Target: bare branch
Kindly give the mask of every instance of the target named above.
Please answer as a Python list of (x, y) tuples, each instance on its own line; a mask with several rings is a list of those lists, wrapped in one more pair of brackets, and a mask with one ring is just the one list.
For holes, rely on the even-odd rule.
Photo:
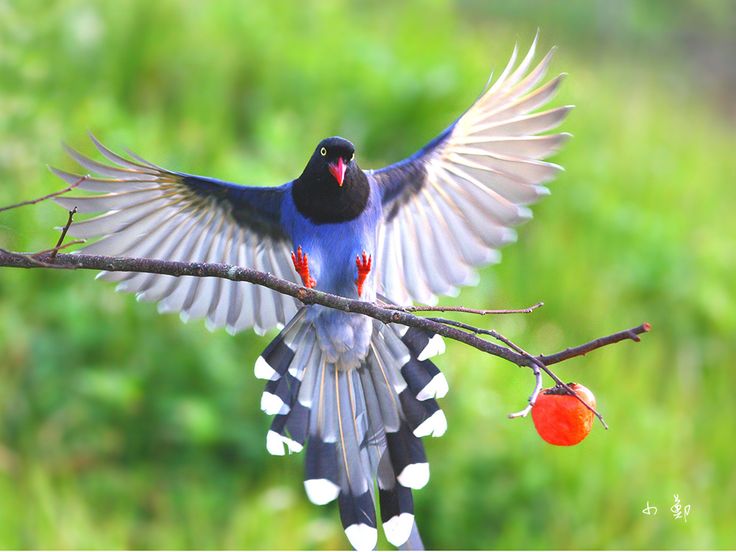
[[(495, 330), (487, 330), (449, 319), (439, 318), (430, 318), (434, 321), (464, 329), (477, 334), (488, 335), (502, 342), (515, 352), (527, 359), (527, 366), (531, 367), (537, 378), (537, 386), (539, 382), (538, 369), (542, 370), (552, 378), (557, 385), (565, 389), (567, 393), (573, 396), (597, 417), (605, 429), (609, 427), (600, 413), (577, 394), (564, 382), (543, 362), (541, 357), (535, 357)], [(528, 407), (510, 417), (513, 418), (526, 416), (536, 400), (539, 392), (533, 392), (530, 397)], [(590, 348), (591, 343), (599, 342), (603, 343), (613, 336), (607, 336), (575, 348), (586, 347), (590, 350), (603, 346), (603, 344)], [(617, 336), (621, 334), (631, 333), (636, 328), (612, 335)], [(639, 341), (639, 337), (633, 334), (635, 341)], [(648, 326), (648, 323), (638, 327)], [(621, 337), (619, 341), (627, 338)]]
[(517, 309), (476, 309), (459, 306), (430, 306), (424, 305), (408, 306), (386, 305), (390, 309), (399, 311), (412, 313), (419, 312), (457, 312), (481, 315), (495, 315), (518, 314), (530, 313), (539, 308), (545, 305), (543, 302), (539, 302), (529, 307)]
[(69, 228), (72, 224), (74, 215), (77, 213), (77, 208), (76, 206), (70, 211), (69, 211), (67, 223), (65, 225), (62, 229), (61, 234), (55, 246), (51, 252), (51, 258), (55, 259), (58, 252), (62, 247), (63, 242), (65, 238)]
[(411, 314), (393, 310), (368, 302), (346, 298), (301, 286), (270, 274), (243, 267), (221, 264), (194, 262), (190, 263), (149, 259), (78, 254), (60, 254), (52, 259), (50, 253), (31, 256), (0, 250), (0, 266), (23, 268), (37, 268), (88, 269), (116, 272), (139, 272), (179, 276), (214, 277), (253, 283), (293, 297), (305, 304), (318, 304), (344, 311), (364, 314), (388, 324), (393, 323), (420, 328), (467, 344), (485, 352), (505, 359), (518, 365), (526, 365), (526, 360), (515, 352), (462, 331)]
[[(33, 258), (49, 254), (63, 250), (67, 249), (76, 245), (86, 244), (86, 240), (82, 239), (78, 239), (61, 245), (56, 246), (52, 248), (32, 253), (15, 253), (18, 255), (24, 256), (28, 256)], [(47, 267), (52, 268), (68, 268), (54, 265), (47, 265)]]
[(508, 414), (508, 418), (511, 419), (525, 417), (530, 413), (539, 395), (543, 388), (543, 381), (540, 369), (535, 363), (532, 368), (535, 378), (535, 385), (531, 395), (529, 397), (527, 406), (520, 411)]
[(41, 261), (36, 258), (37, 255), (42, 256), (50, 254), (51, 250), (32, 254), (10, 252), (0, 248), (0, 260), (7, 260), (7, 263), (0, 261), (0, 266), (22, 266), (24, 268), (48, 268), (57, 269), (74, 268), (72, 267), (65, 267), (54, 264)]
[(75, 182), (63, 189), (41, 197), (31, 200), (29, 200), (7, 206), (0, 207), (0, 212), (1, 212), (29, 205), (33, 205), (64, 194), (72, 190), (89, 178), (89, 174), (81, 177)]
[(546, 365), (549, 365), (565, 361), (578, 356), (583, 356), (592, 351), (615, 343), (629, 339), (639, 343), (640, 339), (639, 336), (651, 330), (651, 324), (645, 322), (639, 326), (625, 330), (606, 336), (598, 338), (584, 344), (566, 349), (563, 351), (550, 355), (541, 355), (536, 357)]
[[(636, 342), (641, 341), (639, 336), (651, 330), (651, 324), (645, 322), (638, 326), (595, 339), (575, 347), (568, 348), (560, 352), (548, 355), (539, 355), (533, 358), (539, 361), (546, 366), (562, 362), (578, 356), (583, 356), (597, 349), (629, 339)], [(503, 341), (505, 338), (493, 330), (489, 330), (478, 328), (468, 324), (444, 318), (428, 318), (431, 320), (450, 325), (481, 335), (488, 335), (496, 339)]]
[[(394, 323), (426, 330), (465, 344), (487, 353), (504, 359), (520, 366), (531, 367), (536, 363), (533, 359), (507, 347), (500, 346), (479, 337), (476, 333), (496, 336), (486, 330), (476, 332), (474, 327), (472, 333), (435, 320), (392, 309), (372, 303), (338, 296), (313, 289), (309, 289), (266, 273), (247, 268), (221, 264), (195, 262), (191, 263), (122, 257), (113, 257), (79, 254), (59, 254), (53, 259), (50, 254), (43, 254), (33, 257), (0, 250), (0, 266), (26, 268), (90, 269), (114, 272), (140, 272), (178, 276), (215, 277), (236, 281), (250, 282), (296, 298), (304, 304), (318, 304), (340, 310), (367, 315), (387, 324)], [(582, 346), (587, 351), (603, 347), (611, 335)], [(581, 353), (562, 352), (549, 357), (555, 359), (562, 354), (576, 356)], [(615, 335), (636, 333), (638, 327)], [(545, 363), (541, 356), (538, 361)], [(558, 382), (558, 377), (551, 375)], [(570, 349), (576, 351), (581, 348)]]
[[(533, 359), (534, 363), (532, 368), (540, 368), (553, 378), (557, 384), (565, 389), (570, 395), (574, 397), (599, 419), (605, 430), (609, 428), (603, 417), (594, 407), (573, 391), (569, 385), (561, 381), (559, 377), (541, 361), (536, 357), (534, 357), (524, 350), (500, 334), (496, 333), (497, 338), (508, 345), (514, 350), (529, 359)], [(533, 407), (534, 403), (530, 400), (529, 408)], [(533, 392), (534, 401), (536, 401), (536, 397)]]

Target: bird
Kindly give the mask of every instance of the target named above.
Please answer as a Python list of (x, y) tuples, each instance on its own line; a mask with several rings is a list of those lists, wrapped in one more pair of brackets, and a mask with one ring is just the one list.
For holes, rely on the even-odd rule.
[[(244, 185), (167, 169), (129, 152), (119, 156), (91, 135), (95, 147), (107, 162), (99, 162), (67, 147), (69, 155), (96, 177), (51, 169), (65, 181), (93, 194), (56, 197), (62, 207), (97, 215), (71, 224), (69, 234), (81, 239), (100, 238), (81, 249), (85, 253), (248, 266), (315, 289), (355, 299), (388, 304), (434, 303), (440, 295), (456, 295), (462, 286), (478, 284), (477, 268), (500, 261), (499, 248), (516, 240), (515, 227), (532, 217), (528, 206), (549, 193), (545, 185), (563, 168), (547, 160), (571, 135), (555, 131), (573, 106), (546, 108), (566, 74), (545, 80), (554, 48), (535, 64), (538, 34), (522, 58), (516, 45), (504, 70), (453, 123), (409, 158), (376, 170), (361, 170), (352, 141), (336, 136), (320, 140), (300, 175), (281, 186)], [(140, 301), (157, 302), (159, 312), (178, 312), (183, 320), (206, 318), (207, 327), (235, 333), (252, 327), (259, 335), (274, 328), (281, 330), (255, 361), (254, 376), (266, 381), (260, 407), (274, 418), (265, 438), (269, 454), (305, 453), (304, 489), (309, 500), (318, 506), (336, 501), (346, 537), (355, 550), (373, 550), (378, 540), (377, 506), (387, 541), (396, 546), (411, 546), (410, 537), (416, 530), (412, 492), (427, 485), (431, 473), (422, 438), (443, 436), (449, 424), (438, 402), (450, 390), (447, 379), (431, 359), (444, 351), (443, 338), (423, 330), (379, 322), (364, 315), (311, 305), (253, 284), (213, 278), (181, 277), (142, 273), (101, 272), (98, 278), (117, 283), (117, 290), (134, 293)]]

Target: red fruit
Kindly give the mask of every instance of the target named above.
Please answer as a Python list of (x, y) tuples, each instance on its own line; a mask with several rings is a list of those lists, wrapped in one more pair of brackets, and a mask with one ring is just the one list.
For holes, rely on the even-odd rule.
[[(594, 416), (592, 412), (574, 396), (568, 394), (564, 388), (557, 386), (542, 391), (538, 397), (531, 411), (534, 424), (539, 435), (550, 444), (561, 446), (567, 446), (574, 445), (582, 441), (589, 433), (593, 424)], [(569, 387), (592, 408), (596, 408), (596, 401), (592, 392), (582, 385), (570, 382)]]

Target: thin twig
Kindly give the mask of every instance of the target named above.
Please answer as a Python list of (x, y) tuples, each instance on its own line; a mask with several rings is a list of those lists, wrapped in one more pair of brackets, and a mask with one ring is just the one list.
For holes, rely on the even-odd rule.
[(75, 188), (90, 177), (86, 175), (81, 177), (76, 181), (63, 189), (41, 197), (31, 200), (25, 201), (8, 206), (0, 207), (0, 212), (1, 212), (29, 205), (33, 205), (41, 202), (67, 193)]
[(76, 206), (71, 210), (69, 211), (67, 223), (65, 225), (62, 229), (61, 234), (55, 246), (50, 254), (52, 260), (55, 258), (58, 252), (61, 248), (64, 240), (69, 229), (72, 223), (74, 215), (77, 213), (77, 208)]
[[(25, 254), (32, 257), (36, 257), (46, 255), (50, 255), (55, 252), (61, 251), (77, 245), (85, 244), (87, 240), (81, 239), (75, 240), (53, 248), (40, 251), (28, 254)], [(56, 268), (56, 265), (48, 265), (53, 268)]]
[(403, 312), (415, 313), (418, 312), (457, 312), (481, 315), (496, 315), (517, 314), (530, 313), (544, 305), (544, 302), (539, 302), (529, 307), (517, 309), (476, 309), (459, 306), (429, 306), (425, 305), (407, 306), (387, 305), (387, 308)]
[(574, 347), (572, 347), (551, 355), (540, 355), (536, 357), (546, 365), (550, 365), (568, 360), (578, 356), (583, 356), (592, 351), (608, 345), (629, 339), (637, 342), (641, 341), (639, 336), (651, 330), (651, 324), (645, 322), (639, 326), (625, 330), (606, 336), (598, 338), (584, 344)]
[[(548, 355), (539, 355), (533, 358), (540, 361), (546, 366), (559, 363), (580, 356), (584, 356), (588, 353), (603, 347), (626, 340), (631, 340), (637, 342), (641, 341), (639, 336), (651, 330), (651, 324), (645, 322), (638, 326), (595, 339), (575, 347), (571, 347), (559, 352)], [(499, 339), (500, 335), (494, 331), (475, 327), (471, 325), (445, 318), (432, 317), (427, 319), (444, 324), (448, 324), (477, 334), (486, 335)]]
[[(510, 340), (495, 330), (489, 330), (490, 334), (495, 338), (526, 358), (531, 361), (531, 368), (535, 377), (535, 385), (533, 391), (528, 400), (528, 404), (522, 411), (515, 413), (509, 415), (509, 418), (526, 417), (533, 407), (543, 386), (543, 382), (540, 369), (544, 371), (555, 380), (560, 381), (554, 372), (547, 367), (540, 361)], [(594, 408), (578, 397), (579, 400), (598, 417), (605, 428), (609, 428), (601, 416)]]
[[(500, 334), (496, 333), (497, 338), (508, 345), (517, 352), (523, 355), (527, 358), (534, 360), (534, 366), (540, 368), (545, 371), (548, 375), (554, 379), (556, 383), (565, 389), (568, 393), (574, 397), (599, 419), (605, 430), (609, 428), (603, 417), (595, 408), (570, 388), (568, 384), (564, 383), (558, 376), (541, 361), (536, 357), (533, 356)], [(534, 402), (532, 402), (529, 407), (533, 407)]]
[(543, 388), (543, 381), (541, 371), (535, 362), (531, 368), (535, 377), (535, 385), (533, 391), (528, 400), (528, 403), (526, 407), (520, 411), (508, 414), (508, 418), (512, 419), (522, 417), (526, 417), (531, 411), (539, 395)]
[[(550, 369), (540, 357), (535, 357), (495, 330), (488, 330), (474, 327), (474, 326), (453, 320), (441, 318), (432, 318), (431, 320), (444, 324), (454, 326), (477, 334), (488, 335), (502, 342), (514, 351), (521, 355), (529, 361), (528, 365), (533, 369), (536, 367), (541, 369), (546, 373), (554, 380), (556, 384), (564, 388), (569, 394), (573, 396), (597, 417), (606, 430), (608, 426), (601, 414), (577, 394)], [(627, 330), (613, 335), (618, 335), (628, 333), (629, 335), (618, 340), (629, 338), (639, 342), (639, 337), (630, 330)], [(575, 348), (576, 349), (582, 349), (594, 342), (608, 339), (612, 336), (608, 336)], [(587, 349), (587, 352), (603, 345), (600, 345)], [(529, 409), (535, 404), (530, 400)], [(533, 394), (535, 401), (537, 397)]]

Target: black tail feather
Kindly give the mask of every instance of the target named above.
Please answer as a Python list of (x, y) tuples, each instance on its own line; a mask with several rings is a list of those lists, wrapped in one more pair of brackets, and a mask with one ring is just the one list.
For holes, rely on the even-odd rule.
[(412, 490), (398, 483), (388, 453), (385, 453), (378, 470), (378, 482), (381, 516), (384, 532), (389, 542), (395, 546), (401, 546), (408, 540), (414, 523), (414, 511)]
[(281, 378), (288, 368), (294, 358), (295, 352), (285, 343), (284, 336), (285, 328), (267, 347), (257, 359), (254, 370), (255, 374), (259, 379), (274, 380)]
[(318, 435), (310, 435), (307, 445), (305, 464), (305, 488), (310, 501), (319, 505), (326, 504), (336, 499), (340, 491), (340, 482), (337, 447), (336, 443), (329, 443), (322, 441)]
[(398, 482), (407, 488), (419, 489), (425, 486), (429, 479), (429, 466), (421, 439), (415, 436), (407, 424), (403, 423), (398, 432), (387, 434), (387, 444), (391, 462)]
[(338, 501), (341, 521), (347, 537), (353, 547), (358, 551), (375, 549), (377, 538), (377, 527), (374, 500), (371, 490), (359, 495), (355, 495), (348, 493), (340, 493)]

